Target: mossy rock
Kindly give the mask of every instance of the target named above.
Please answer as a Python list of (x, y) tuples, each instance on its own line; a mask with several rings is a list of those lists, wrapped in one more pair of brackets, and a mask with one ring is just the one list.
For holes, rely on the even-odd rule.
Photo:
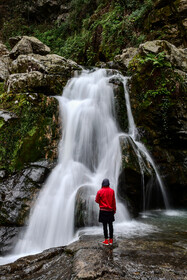
[(6, 121), (0, 116), (0, 149), (1, 153), (0, 160), (0, 169), (5, 169), (9, 171), (15, 171), (23, 168), (24, 164), (42, 159), (47, 159), (52, 160), (57, 158), (57, 147), (60, 135), (60, 127), (59, 120), (58, 103), (55, 98), (44, 96), (46, 95), (33, 93), (34, 94), (9, 94), (5, 93), (1, 95), (0, 104), (0, 109), (9, 113), (11, 117)]
[(186, 175), (186, 167), (184, 163), (186, 156), (186, 140), (187, 121), (186, 106), (187, 102), (186, 97), (187, 88), (186, 77), (186, 72), (180, 70), (180, 65), (173, 60), (168, 61), (168, 56), (162, 55), (159, 57), (160, 52), (149, 54), (149, 52), (135, 56), (131, 62), (129, 67), (132, 77), (130, 81), (130, 95), (133, 115), (138, 129), (141, 140), (145, 143), (156, 162), (160, 167), (160, 173), (165, 180), (164, 181), (172, 197), (177, 199), (172, 200), (174, 206), (185, 205), (184, 194)]
[[(187, 89), (185, 79), (185, 73), (179, 70), (177, 72), (168, 61), (163, 56), (157, 64), (156, 64), (159, 59), (159, 54), (153, 55), (147, 59), (145, 55), (135, 57), (131, 62), (130, 67), (132, 75), (132, 79), (130, 81), (132, 108), (137, 126), (142, 127), (143, 125), (151, 137), (151, 142), (155, 141), (155, 133), (158, 140), (157, 144), (162, 145), (174, 145), (180, 142), (183, 146), (182, 134), (178, 131), (185, 130), (183, 118), (186, 118), (185, 107), (185, 93)], [(179, 113), (179, 112), (183, 112), (183, 116)]]

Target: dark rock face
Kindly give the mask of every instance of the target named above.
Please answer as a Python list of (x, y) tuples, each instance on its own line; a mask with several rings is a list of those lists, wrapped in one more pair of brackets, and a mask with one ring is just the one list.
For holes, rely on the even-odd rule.
[(17, 239), (17, 236), (29, 215), (31, 207), (32, 207), (43, 184), (47, 178), (51, 170), (54, 166), (54, 162), (52, 165), (49, 161), (39, 161), (31, 164), (19, 172), (14, 175), (8, 176), (5, 171), (3, 176), (0, 180), (0, 238), (1, 236), (0, 251), (2, 255), (12, 249)]
[(11, 251), (14, 247), (17, 241), (18, 235), (22, 228), (20, 227), (15, 227), (11, 226), (8, 227), (4, 226), (0, 226), (0, 241), (1, 239), (0, 246), (0, 255), (3, 255)]
[(28, 215), (31, 206), (36, 197), (38, 192), (49, 173), (49, 169), (38, 165), (29, 167), (14, 175), (9, 178), (3, 180), (0, 184), (0, 194), (1, 198), (0, 203), (0, 224), (4, 226), (23, 226), (26, 218)]
[(124, 86), (122, 82), (117, 78), (113, 79), (109, 79), (111, 80), (109, 81), (112, 85), (114, 92), (115, 110), (115, 117), (119, 126), (119, 129), (123, 131), (124, 132), (128, 132), (128, 121), (126, 105), (124, 94)]
[(46, 19), (46, 18), (50, 21), (55, 21), (60, 14), (61, 16), (68, 13), (69, 9), (69, 4), (67, 0), (62, 0), (64, 1), (58, 0), (39, 0), (35, 1), (31, 0), (33, 1), (29, 1), (29, 3), (25, 3), (23, 10), (23, 15), (28, 18), (29, 16), (29, 20), (40, 22), (44, 22)]
[(181, 46), (186, 47), (187, 45), (187, 20), (186, 16), (187, 12), (187, 5), (185, 0), (176, 0), (171, 1), (167, 0), (159, 0), (154, 2), (154, 7), (147, 18), (146, 18), (144, 27), (146, 32), (147, 31), (151, 30), (151, 32), (148, 36), (150, 40), (161, 38), (168, 41), (173, 44), (177, 46)]
[(179, 49), (164, 41), (154, 41), (145, 43), (139, 47), (138, 52), (130, 62), (128, 68), (132, 75), (132, 79), (129, 81), (131, 104), (134, 117), (141, 139), (145, 144), (153, 156), (160, 169), (161, 174), (164, 180), (171, 197), (171, 202), (172, 206), (181, 207), (186, 207), (187, 203), (187, 198), (185, 194), (187, 176), (186, 171), (186, 158), (187, 154), (186, 149), (186, 133), (187, 129), (186, 125), (187, 121), (186, 108), (186, 90), (187, 92), (186, 81), (187, 61), (184, 49)]

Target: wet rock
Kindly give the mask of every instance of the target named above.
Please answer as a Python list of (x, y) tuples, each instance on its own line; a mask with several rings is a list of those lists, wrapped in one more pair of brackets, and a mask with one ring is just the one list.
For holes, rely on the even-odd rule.
[[(5, 279), (9, 280), (15, 278), (22, 279), (26, 278), (35, 280), (44, 279), (49, 279), (54, 280), (59, 278), (65, 280), (70, 279), (72, 270), (72, 266), (71, 262), (72, 258), (72, 255), (65, 251), (63, 247), (61, 248), (56, 248), (44, 251), (42, 254), (38, 254), (34, 256), (29, 256), (25, 258), (22, 258), (15, 263), (11, 269), (11, 266), (13, 265), (2, 266), (0, 270), (1, 280)], [(9, 273), (10, 269), (13, 273)]]
[(114, 78), (109, 80), (109, 83), (111, 83), (113, 87), (114, 92), (115, 110), (115, 117), (119, 126), (119, 130), (120, 128), (123, 132), (127, 132), (128, 130), (128, 121), (126, 105), (124, 89), (124, 87), (123, 83), (120, 79), (116, 78), (114, 80)]
[(35, 37), (23, 36), (20, 41), (16, 44), (10, 52), (9, 55), (11, 59), (15, 59), (16, 58), (21, 54), (27, 54), (34, 53), (38, 54), (45, 55), (50, 53), (50, 48), (48, 47)]
[(102, 240), (100, 236), (82, 236), (80, 240), (65, 247), (49, 249), (39, 254), (22, 258), (11, 264), (4, 265), (0, 267), (1, 280), (19, 279), (27, 277), (28, 280), (51, 279), (51, 280), (58, 279), (70, 280), (71, 279), (79, 280), (83, 279), (112, 280), (140, 280), (145, 279), (154, 280), (163, 279), (167, 280), (179, 278), (180, 279), (185, 279), (185, 266), (186, 262), (185, 249), (180, 248), (166, 240), (162, 241), (158, 238), (148, 238), (150, 237), (128, 239), (119, 238), (117, 241), (117, 246), (111, 247), (112, 246), (105, 247), (100, 244)]
[(6, 226), (23, 226), (26, 218), (27, 218), (30, 211), (30, 208), (33, 204), (42, 185), (49, 173), (49, 169), (42, 167), (36, 166), (34, 167), (29, 167), (14, 175), (9, 178), (5, 179), (0, 182), (0, 210), (1, 208), (0, 217), (0, 224)]
[(75, 200), (75, 227), (78, 228), (88, 226), (98, 225), (98, 217), (96, 213), (98, 212), (95, 201), (95, 190), (90, 186), (84, 186), (78, 189)]
[(19, 231), (20, 233), (21, 227), (6, 227), (0, 226), (0, 255), (3, 255), (9, 252), (13, 249), (15, 245), (17, 240), (18, 235)]
[[(156, 206), (158, 207), (159, 203), (163, 202), (161, 196), (157, 197), (156, 183), (156, 177), (155, 172), (152, 166), (146, 157), (146, 155), (141, 151), (137, 145), (132, 139), (131, 137), (123, 136), (120, 141), (121, 145), (122, 155), (122, 164), (121, 171), (119, 176), (118, 185), (118, 195), (121, 200), (126, 204), (130, 212), (133, 216), (137, 216), (140, 211), (144, 208), (153, 208)], [(149, 197), (146, 196), (146, 193), (149, 193)]]

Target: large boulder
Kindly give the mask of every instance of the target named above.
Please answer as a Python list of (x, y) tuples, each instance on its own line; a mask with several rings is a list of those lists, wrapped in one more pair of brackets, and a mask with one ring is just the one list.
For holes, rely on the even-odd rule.
[(16, 44), (10, 52), (9, 54), (10, 58), (14, 59), (18, 57), (21, 54), (27, 54), (34, 53), (38, 54), (45, 55), (50, 53), (50, 48), (48, 47), (35, 37), (23, 36), (20, 41)]
[(129, 47), (131, 48), (124, 49), (121, 55), (119, 55), (115, 56), (114, 61), (116, 63), (120, 65), (121, 67), (122, 65), (123, 70), (127, 71), (129, 64), (129, 63), (132, 59), (137, 53), (137, 48), (135, 48)]
[[(178, 48), (173, 45), (170, 43), (164, 40), (156, 40), (152, 41), (149, 41), (145, 43), (140, 45), (138, 51), (140, 55), (146, 55), (150, 53), (157, 54), (164, 52), (165, 58), (167, 60), (171, 63), (172, 67), (179, 69), (185, 72), (187, 72), (187, 49)], [(136, 55), (135, 53), (134, 57)]]
[(46, 82), (42, 73), (37, 71), (35, 71), (28, 73), (24, 73), (14, 74), (10, 75), (8, 79), (6, 84), (7, 86), (7, 91), (10, 92), (10, 91), (13, 92), (41, 92), (45, 90), (47, 95), (48, 93), (46, 89)]
[[(67, 77), (68, 75), (73, 74), (73, 70), (80, 70), (81, 68), (77, 64), (77, 63), (73, 61), (60, 56), (55, 54), (50, 54), (43, 56), (44, 55), (35, 54), (31, 54), (29, 55), (20, 55), (17, 59), (13, 61), (10, 67), (10, 72), (11, 74), (16, 73), (24, 73), (34, 71), (39, 71), (48, 74), (56, 74), (63, 75)], [(69, 74), (65, 75), (67, 71), (68, 73)]]
[[(186, 171), (186, 159), (187, 155), (186, 151), (187, 131), (186, 98), (187, 86), (187, 58), (185, 49), (178, 49), (171, 44), (165, 41), (158, 40), (140, 45), (137, 53), (129, 63), (128, 70), (132, 77), (129, 81), (130, 94), (132, 109), (135, 120), (141, 139), (146, 145), (155, 159), (157, 164), (160, 166), (161, 174), (169, 190), (171, 198), (171, 204), (177, 207), (186, 205), (187, 199), (185, 192), (187, 176)], [(123, 68), (126, 69), (126, 64)]]
[(78, 189), (75, 200), (75, 227), (78, 228), (88, 226), (98, 225), (98, 210), (96, 206), (95, 199), (95, 189), (94, 189), (90, 186), (83, 186)]
[(31, 54), (27, 55), (18, 55), (17, 59), (13, 60), (9, 68), (11, 74), (8, 78), (6, 82), (6, 87), (8, 91), (19, 92), (26, 92), (24, 91), (33, 92), (41, 92), (47, 95), (58, 95), (62, 93), (62, 89), (66, 84), (69, 78), (71, 78), (76, 70), (80, 70), (82, 68), (73, 61), (54, 54), (49, 54), (45, 56), (37, 54)]

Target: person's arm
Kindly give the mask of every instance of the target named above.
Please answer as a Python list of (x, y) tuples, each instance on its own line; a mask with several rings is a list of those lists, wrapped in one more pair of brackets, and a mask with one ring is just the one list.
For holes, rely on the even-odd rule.
[(95, 202), (99, 204), (100, 200), (100, 197), (99, 192), (98, 190), (95, 200)]
[(115, 214), (116, 212), (116, 203), (115, 196), (115, 192), (113, 192), (113, 208)]

